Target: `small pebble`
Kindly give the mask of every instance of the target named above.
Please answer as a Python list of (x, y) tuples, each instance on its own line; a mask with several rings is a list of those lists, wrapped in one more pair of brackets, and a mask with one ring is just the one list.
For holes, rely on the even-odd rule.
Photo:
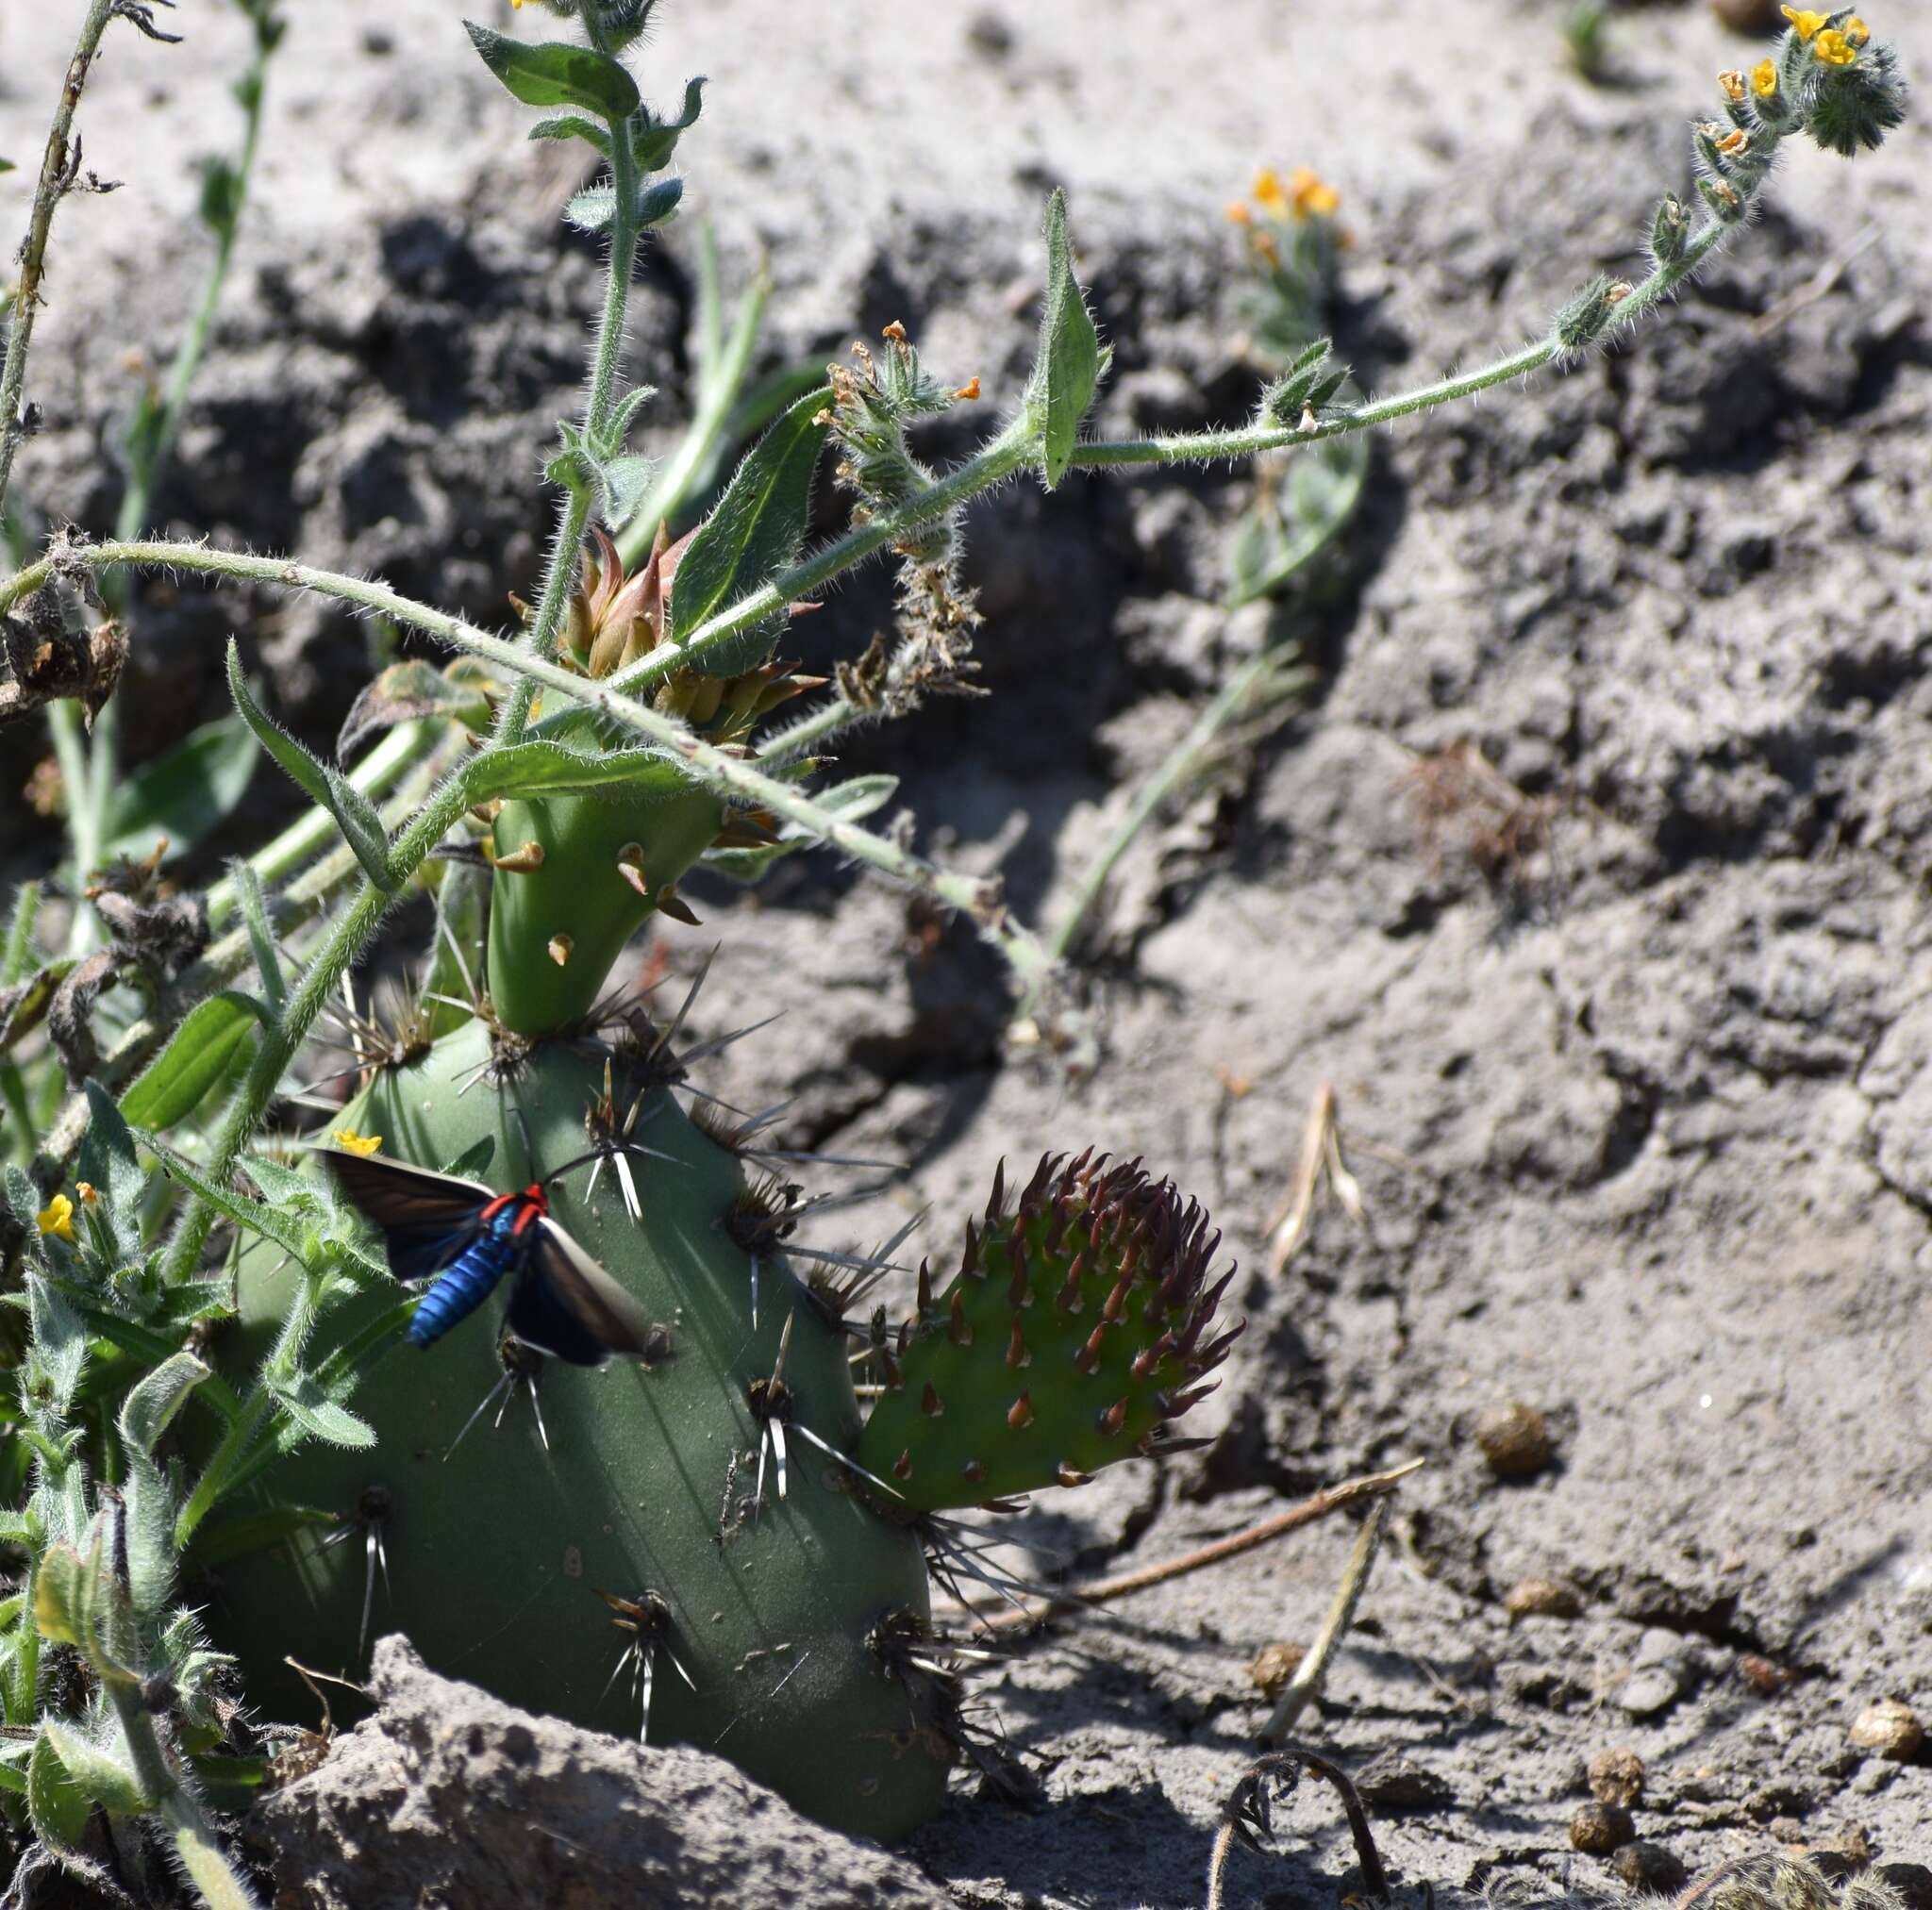
[(1745, 1653), (1738, 1659), (1737, 1668), (1740, 1676), (1750, 1688), (1761, 1696), (1773, 1696), (1787, 1688), (1793, 1682), (1794, 1673), (1761, 1654)]
[(1897, 1763), (1910, 1762), (1917, 1754), (1924, 1742), (1924, 1731), (1913, 1711), (1904, 1703), (1890, 1699), (1874, 1702), (1860, 1714), (1850, 1729), (1851, 1743)]
[(1547, 1617), (1558, 1619), (1574, 1619), (1581, 1609), (1576, 1593), (1570, 1587), (1551, 1580), (1529, 1578), (1518, 1582), (1510, 1587), (1504, 1599), (1506, 1612), (1512, 1622), (1525, 1617)]
[(1270, 1701), (1276, 1699), (1299, 1668), (1306, 1654), (1305, 1647), (1274, 1641), (1264, 1646), (1251, 1662), (1247, 1670), (1252, 1681)]
[(1569, 1834), (1573, 1848), (1589, 1854), (1607, 1855), (1631, 1841), (1635, 1835), (1634, 1822), (1628, 1810), (1614, 1804), (1592, 1802), (1580, 1805), (1571, 1819)]
[(1680, 1892), (1687, 1880), (1686, 1867), (1668, 1848), (1647, 1841), (1633, 1841), (1619, 1849), (1611, 1860), (1611, 1869), (1627, 1887), (1641, 1894), (1663, 1895)]
[(1618, 1704), (1633, 1718), (1641, 1719), (1654, 1716), (1665, 1710), (1676, 1700), (1680, 1690), (1680, 1679), (1674, 1671), (1659, 1667), (1637, 1670), (1625, 1682), (1618, 1694)]
[(1478, 1420), (1474, 1433), (1491, 1472), (1502, 1478), (1527, 1478), (1547, 1470), (1555, 1457), (1555, 1442), (1543, 1415), (1534, 1407), (1520, 1402), (1486, 1410)]
[(1624, 1747), (1599, 1752), (1588, 1765), (1588, 1781), (1591, 1794), (1601, 1802), (1627, 1808), (1637, 1803), (1642, 1793), (1646, 1775), (1643, 1764), (1638, 1754)]

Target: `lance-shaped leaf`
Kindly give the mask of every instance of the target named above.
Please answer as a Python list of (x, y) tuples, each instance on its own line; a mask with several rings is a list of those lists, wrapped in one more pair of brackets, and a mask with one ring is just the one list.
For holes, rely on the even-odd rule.
[(238, 990), (224, 990), (202, 1001), (185, 1018), (166, 1046), (124, 1095), (120, 1112), (129, 1123), (161, 1133), (188, 1119), (208, 1094), (242, 1064), (252, 1049), (254, 1032), (265, 1018), (262, 1005)]
[[(742, 460), (716, 507), (692, 536), (680, 559), (672, 593), (672, 639), (680, 644), (707, 620), (769, 580), (793, 561), (805, 536), (814, 472), (827, 426), (822, 417), (831, 395), (821, 386), (792, 405)], [(769, 645), (772, 623), (768, 623), (692, 659), (708, 674), (729, 675), (755, 665)]]
[(639, 172), (644, 175), (659, 170), (669, 163), (682, 132), (696, 123), (702, 108), (702, 91), (707, 80), (699, 75), (687, 82), (680, 117), (674, 121), (661, 121), (647, 108), (641, 113), (633, 130), (633, 149)]
[(96, 1653), (99, 1612), (102, 1599), (101, 1568), (97, 1539), (86, 1555), (71, 1544), (59, 1540), (48, 1546), (34, 1574), (34, 1615), (37, 1629), (48, 1641), (74, 1646), (92, 1659)]
[(131, 1769), (104, 1747), (94, 1744), (53, 1719), (42, 1723), (42, 1740), (52, 1746), (67, 1774), (84, 1794), (116, 1816), (138, 1816), (152, 1808), (157, 1801), (145, 1793)]
[(304, 1373), (291, 1381), (271, 1384), (278, 1406), (301, 1432), (333, 1445), (348, 1448), (365, 1448), (375, 1444), (375, 1433), (366, 1422), (326, 1395), (314, 1377)]
[(515, 99), (538, 108), (577, 108), (610, 121), (623, 121), (638, 109), (641, 100), (628, 72), (614, 59), (589, 47), (554, 42), (530, 45), (468, 20), (464, 25), (481, 59)]
[(202, 726), (160, 757), (116, 784), (108, 801), (102, 854), (104, 861), (119, 855), (143, 856), (153, 852), (158, 836), (167, 839), (167, 860), (187, 852), (239, 806), (250, 783), (261, 751), (255, 735), (240, 718), (229, 716)]
[(37, 1836), (54, 1850), (76, 1851), (85, 1837), (92, 1801), (67, 1770), (53, 1744), (43, 1733), (35, 1742), (27, 1768), (26, 1795), (29, 1822)]
[(1025, 396), (1029, 422), (1041, 433), (1042, 476), (1049, 490), (1057, 486), (1070, 465), (1081, 424), (1092, 401), (1103, 363), (1097, 333), (1074, 270), (1063, 191), (1057, 189), (1050, 200), (1044, 224), (1047, 257), (1047, 281), (1037, 360)]
[(159, 1158), (168, 1173), (233, 1221), (268, 1239), (305, 1264), (311, 1246), (302, 1228), (279, 1209), (212, 1181), (198, 1166), (145, 1131), (141, 1141)]
[(87, 1356), (87, 1333), (78, 1313), (37, 1271), (29, 1271), (25, 1279), (32, 1336), (23, 1363), (30, 1395), (43, 1395), (55, 1417), (64, 1418), (73, 1402)]
[(124, 1528), (129, 1593), (138, 1613), (153, 1619), (165, 1609), (175, 1576), (175, 1511), (166, 1481), (152, 1456), (155, 1444), (189, 1394), (208, 1376), (209, 1369), (192, 1354), (182, 1351), (170, 1357), (129, 1392), (118, 1420), (129, 1467), (124, 1488)]
[(465, 772), (465, 796), (474, 805), (497, 797), (520, 797), (621, 787), (628, 794), (658, 795), (667, 799), (689, 792), (690, 780), (677, 764), (655, 751), (628, 750), (601, 754), (541, 739), (507, 746), (472, 759)]
[(371, 881), (386, 892), (392, 892), (396, 885), (390, 870), (387, 835), (371, 801), (330, 766), (324, 764), (272, 722), (256, 702), (242, 675), (237, 645), (231, 638), (227, 654), (228, 683), (237, 709), (259, 741), (306, 793), (331, 815)]
[(579, 113), (562, 113), (541, 120), (531, 126), (526, 136), (529, 141), (564, 141), (581, 139), (590, 144), (608, 160), (611, 158), (611, 143), (608, 127)]

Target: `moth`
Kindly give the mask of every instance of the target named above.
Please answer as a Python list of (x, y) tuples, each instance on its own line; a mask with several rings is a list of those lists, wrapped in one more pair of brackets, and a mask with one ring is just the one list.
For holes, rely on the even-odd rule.
[(613, 1354), (646, 1359), (661, 1356), (665, 1337), (634, 1300), (550, 1215), (546, 1181), (502, 1194), (478, 1182), (345, 1151), (321, 1150), (341, 1193), (383, 1234), (391, 1271), (404, 1284), (430, 1283), (406, 1331), (409, 1342), (425, 1350), (478, 1308), (508, 1275), (513, 1280), (505, 1321), (517, 1338), (572, 1365), (597, 1366)]

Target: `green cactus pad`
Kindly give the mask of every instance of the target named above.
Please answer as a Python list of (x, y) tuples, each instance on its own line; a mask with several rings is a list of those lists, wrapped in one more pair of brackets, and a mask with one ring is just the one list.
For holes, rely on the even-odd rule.
[[(365, 1666), (364, 1599), (371, 1599), (367, 1639), (400, 1628), (432, 1665), (525, 1706), (631, 1736), (640, 1730), (641, 1653), (651, 1653), (650, 1740), (715, 1749), (822, 1820), (876, 1837), (903, 1835), (942, 1799), (953, 1749), (923, 1726), (912, 1692), (871, 1642), (878, 1632), (927, 1633), (926, 1567), (913, 1528), (877, 1514), (845, 1468), (793, 1430), (788, 1494), (751, 1505), (763, 1427), (749, 1403), (791, 1323), (784, 1377), (791, 1423), (843, 1452), (859, 1422), (845, 1344), (782, 1264), (765, 1262), (758, 1328), (749, 1323), (749, 1263), (722, 1222), (745, 1180), (741, 1162), (692, 1125), (635, 1043), (539, 1042), (512, 1065), (494, 1067), (484, 1027), (474, 1021), (408, 1066), (385, 1071), (344, 1119), (396, 1157), (441, 1169), (487, 1138), (495, 1145), (484, 1179), (509, 1188), (581, 1154), (608, 1058), (619, 1103), (643, 1095), (635, 1135), (655, 1153), (626, 1159), (643, 1220), (634, 1221), (608, 1162), (591, 1196), (583, 1168), (551, 1189), (557, 1220), (669, 1333), (667, 1356), (587, 1370), (534, 1359), (543, 1431), (521, 1385), (458, 1436), (499, 1380), (499, 1295), (425, 1353), (402, 1343), (399, 1326), (353, 1401), (378, 1435), (373, 1450), (304, 1446), (236, 1505), (236, 1542), (292, 1503), (335, 1515), (343, 1542), (324, 1549), (308, 1535), (223, 1560), (210, 1617), (224, 1647), (241, 1656), (252, 1701), (275, 1717), (310, 1719), (315, 1708), (283, 1658), (355, 1679)], [(288, 1309), (288, 1275), (242, 1281), (243, 1324), (226, 1361), (239, 1381)], [(340, 1319), (344, 1337), (394, 1310), (402, 1290), (385, 1282)], [(377, 1525), (386, 1561), (371, 1586), (370, 1525)]]
[(921, 1512), (971, 1506), (1058, 1484), (1074, 1486), (1114, 1460), (1161, 1450), (1166, 1427), (1212, 1387), (1200, 1382), (1224, 1360), (1240, 1325), (1208, 1342), (1206, 1335), (1233, 1268), (1210, 1287), (1207, 1277), (1220, 1239), (1197, 1203), (1183, 1203), (1171, 1181), (1153, 1182), (1137, 1162), (1111, 1165), (1090, 1153), (1071, 1162), (1046, 1155), (1009, 1215), (999, 1177), (980, 1229), (969, 1222), (958, 1271), (936, 1300), (922, 1268), (919, 1314), (902, 1328), (897, 1353), (881, 1360), (887, 1383), (855, 1450), (858, 1462)]

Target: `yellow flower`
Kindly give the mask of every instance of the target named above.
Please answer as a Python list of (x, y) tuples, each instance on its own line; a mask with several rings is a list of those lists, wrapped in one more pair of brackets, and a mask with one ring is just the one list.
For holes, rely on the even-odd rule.
[(1246, 202), (1237, 201), (1227, 205), (1224, 209), (1224, 216), (1231, 223), (1245, 225), (1251, 223), (1252, 215)]
[(1766, 58), (1755, 67), (1752, 74), (1752, 87), (1760, 98), (1768, 98), (1776, 93), (1778, 83), (1777, 68), (1774, 60)]
[(1266, 168), (1257, 174), (1252, 190), (1252, 197), (1262, 209), (1277, 216), (1285, 214), (1289, 208), (1289, 200), (1277, 173), (1272, 168)]
[(1726, 70), (1718, 74), (1718, 83), (1728, 99), (1735, 103), (1742, 103), (1746, 96), (1743, 75), (1736, 70)]
[(1813, 44), (1814, 58), (1821, 63), (1836, 67), (1847, 67), (1856, 60), (1857, 52), (1841, 31), (1828, 29), (1818, 34)]
[(1841, 29), (1846, 42), (1855, 48), (1860, 48), (1868, 42), (1871, 37), (1869, 26), (1858, 16), (1852, 16)]
[(74, 1204), (67, 1195), (57, 1192), (52, 1197), (48, 1205), (37, 1214), (37, 1223), (42, 1236), (56, 1236), (71, 1243), (75, 1239), (73, 1223)]
[(1789, 5), (1783, 5), (1780, 10), (1795, 30), (1801, 42), (1807, 42), (1824, 26), (1829, 15), (1807, 9), (1795, 8)]
[(1339, 193), (1308, 167), (1297, 167), (1291, 174), (1293, 214), (1300, 220), (1314, 216), (1330, 217), (1338, 210), (1341, 202)]
[(381, 1148), (383, 1137), (379, 1136), (362, 1137), (348, 1129), (335, 1131), (333, 1138), (344, 1151), (361, 1157), (368, 1157), (376, 1154)]

